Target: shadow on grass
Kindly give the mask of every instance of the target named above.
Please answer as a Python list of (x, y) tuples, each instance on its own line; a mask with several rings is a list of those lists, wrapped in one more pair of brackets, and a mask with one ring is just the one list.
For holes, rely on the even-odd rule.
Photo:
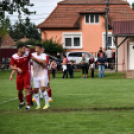
[(11, 110), (8, 110), (4, 111), (6, 110), (1, 110), (0, 113), (4, 115), (11, 114), (28, 114), (26, 113), (30, 114), (28, 113), (35, 114), (44, 114), (44, 113), (48, 114), (52, 113), (50, 114), (55, 113), (64, 113), (79, 112), (99, 112), (114, 111), (116, 112), (121, 111), (130, 111), (134, 110), (134, 107), (115, 107), (99, 108), (91, 108), (85, 107), (81, 107), (79, 108), (50, 108), (46, 110), (41, 109), (35, 110), (37, 109), (31, 109), (28, 111), (27, 111), (23, 109), (17, 110), (13, 110), (9, 111)]

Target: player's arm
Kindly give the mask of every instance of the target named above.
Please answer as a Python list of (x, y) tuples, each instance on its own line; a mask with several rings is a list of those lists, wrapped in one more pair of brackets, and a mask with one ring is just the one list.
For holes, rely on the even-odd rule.
[(10, 69), (12, 70), (19, 71), (17, 72), (22, 73), (22, 70), (19, 68), (15, 66), (15, 62), (13, 56), (11, 59), (10, 65)]
[(11, 81), (12, 81), (13, 75), (18, 71), (13, 70), (12, 71), (9, 78), (10, 80)]
[(31, 55), (31, 59), (38, 63), (39, 64), (45, 64), (46, 62), (46, 60), (40, 60), (32, 56)]
[(18, 73), (22, 73), (22, 70), (19, 68), (13, 65), (10, 65), (11, 70), (14, 70), (20, 72)]

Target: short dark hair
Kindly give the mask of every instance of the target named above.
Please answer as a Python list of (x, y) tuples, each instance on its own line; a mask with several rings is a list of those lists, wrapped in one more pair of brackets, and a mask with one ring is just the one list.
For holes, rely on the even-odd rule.
[(30, 47), (28, 46), (24, 46), (28, 49), (30, 49)]
[(38, 47), (42, 48), (43, 46), (40, 44), (36, 44), (36, 47)]
[(67, 58), (66, 57), (65, 52), (64, 54), (63, 52), (63, 57)]
[(17, 49), (19, 49), (23, 47), (25, 47), (25, 45), (23, 44), (18, 44), (17, 47)]

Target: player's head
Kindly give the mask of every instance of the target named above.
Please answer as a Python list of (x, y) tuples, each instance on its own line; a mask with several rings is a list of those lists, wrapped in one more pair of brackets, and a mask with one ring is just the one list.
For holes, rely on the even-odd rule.
[(37, 53), (38, 54), (42, 53), (42, 45), (41, 44), (37, 44), (36, 43), (35, 50)]
[(25, 45), (24, 44), (20, 44), (17, 46), (18, 52), (20, 52), (22, 54), (26, 53), (25, 52)]
[(42, 53), (46, 52), (45, 51), (45, 47), (42, 46)]
[(25, 46), (25, 50), (26, 52), (30, 52), (30, 47), (29, 46)]

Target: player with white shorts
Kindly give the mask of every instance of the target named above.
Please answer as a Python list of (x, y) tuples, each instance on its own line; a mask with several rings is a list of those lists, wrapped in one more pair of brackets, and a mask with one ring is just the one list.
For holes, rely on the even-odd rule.
[[(40, 103), (39, 94), (38, 94), (40, 86), (43, 93), (45, 100), (45, 105), (43, 109), (48, 109), (49, 107), (49, 100), (47, 92), (45, 90), (46, 86), (47, 88), (47, 83), (48, 83), (45, 77), (45, 73), (44, 68), (45, 66), (37, 64), (37, 63), (33, 61), (33, 80), (34, 92), (34, 96), (36, 100), (37, 106), (36, 110), (37, 109), (40, 109), (41, 108)], [(36, 58), (44, 61), (45, 60), (46, 62), (46, 56), (43, 52), (42, 54), (41, 48), (42, 50), (42, 45), (38, 44), (36, 46), (36, 52), (32, 53), (32, 56), (36, 57)]]

